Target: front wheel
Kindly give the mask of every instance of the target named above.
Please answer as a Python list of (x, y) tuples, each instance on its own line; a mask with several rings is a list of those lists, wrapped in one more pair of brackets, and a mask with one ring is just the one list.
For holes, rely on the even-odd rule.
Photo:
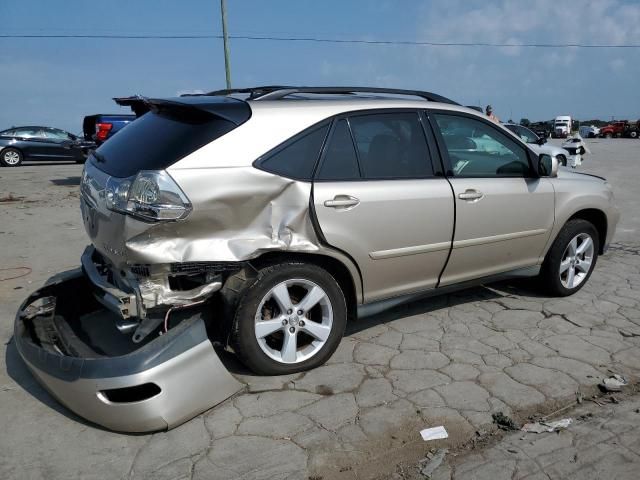
[(347, 308), (344, 294), (333, 276), (323, 269), (315, 265), (294, 262), (273, 265), (259, 270), (254, 278), (246, 281), (240, 290), (232, 327), (231, 343), (238, 356), (255, 373), (267, 375), (289, 374), (303, 371), (319, 366), (329, 359), (340, 343), (347, 322)]
[(581, 289), (587, 282), (596, 264), (599, 248), (599, 238), (597, 230), (590, 222), (580, 219), (569, 220), (561, 230), (546, 256), (540, 275), (540, 279), (544, 288), (551, 294), (557, 296), (569, 296)]
[(4, 148), (0, 153), (0, 165), (8, 167), (16, 167), (21, 165), (23, 160), (22, 153), (18, 150), (14, 148)]
[(566, 156), (562, 155), (558, 155), (557, 157), (559, 164), (563, 166), (567, 166), (567, 160)]

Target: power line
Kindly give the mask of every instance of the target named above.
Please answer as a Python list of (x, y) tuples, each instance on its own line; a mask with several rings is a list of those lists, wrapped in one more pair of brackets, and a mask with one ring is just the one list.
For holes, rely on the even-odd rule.
[[(336, 39), (336, 38), (268, 36), (241, 35), (228, 35), (229, 39), (256, 41), (299, 42), (327, 43), (338, 44), (390, 45), (449, 47), (496, 47), (501, 48), (505, 47), (520, 48), (573, 48), (596, 49), (640, 49), (640, 44), (593, 44), (571, 43), (514, 43), (470, 42), (445, 42), (423, 41), (393, 40)], [(223, 39), (223, 35), (194, 35), (190, 34), (180, 35), (139, 35), (117, 34), (0, 34), (0, 38), (26, 39), (31, 38), (54, 39), (58, 38), (75, 39), (174, 39), (178, 40), (185, 39)]]

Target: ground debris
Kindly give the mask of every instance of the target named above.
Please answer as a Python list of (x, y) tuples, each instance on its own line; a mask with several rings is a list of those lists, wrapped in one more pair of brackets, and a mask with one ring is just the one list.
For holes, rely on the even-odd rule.
[(437, 427), (429, 428), (421, 430), (420, 433), (424, 441), (443, 439), (448, 438), (448, 434), (444, 426), (439, 426)]
[(429, 452), (425, 458), (419, 462), (421, 467), (420, 472), (425, 478), (430, 479), (432, 475), (435, 471), (442, 463), (445, 457), (448, 452), (448, 449), (439, 449), (434, 452)]
[(532, 423), (527, 423), (522, 427), (522, 431), (530, 433), (537, 433), (552, 432), (557, 431), (568, 428), (571, 423), (573, 423), (573, 419), (569, 418), (565, 418), (557, 421), (549, 422), (544, 421)]
[(25, 198), (21, 196), (14, 196), (14, 195), (10, 193), (10, 194), (0, 197), (0, 203), (1, 203), (19, 202)]
[(640, 337), (640, 334), (638, 333), (631, 332), (624, 330), (619, 330), (619, 333), (624, 337), (631, 338), (636, 337)]
[(505, 430), (520, 430), (520, 425), (515, 421), (511, 418), (505, 415), (501, 412), (497, 412), (492, 415), (493, 421), (497, 424), (500, 429)]
[(602, 391), (607, 392), (620, 392), (623, 386), (627, 386), (628, 382), (625, 378), (617, 374), (616, 374), (604, 379), (598, 386)]

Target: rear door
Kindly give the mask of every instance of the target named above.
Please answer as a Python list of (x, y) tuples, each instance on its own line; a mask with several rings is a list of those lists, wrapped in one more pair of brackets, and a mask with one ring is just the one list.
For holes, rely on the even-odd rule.
[(554, 221), (554, 191), (549, 179), (534, 176), (528, 149), (491, 122), (471, 115), (452, 112), (435, 112), (429, 114), (444, 158), (448, 177), (454, 191), (456, 206), (456, 229), (451, 256), (439, 284), (445, 285), (483, 277), (537, 264), (549, 237)]
[(424, 129), (421, 116), (417, 111), (386, 111), (375, 113), (361, 113), (337, 118), (333, 123), (314, 178), (313, 200), (319, 225), (326, 242), (350, 255), (362, 271), (365, 302), (435, 287), (450, 250), (454, 218), (454, 205), (451, 187), (443, 176), (438, 162), (433, 162), (427, 139), (433, 133)]
[(15, 130), (15, 136), (19, 143), (15, 146), (21, 149), (25, 159), (36, 160), (40, 159), (45, 155), (44, 134), (41, 127), (23, 127)]

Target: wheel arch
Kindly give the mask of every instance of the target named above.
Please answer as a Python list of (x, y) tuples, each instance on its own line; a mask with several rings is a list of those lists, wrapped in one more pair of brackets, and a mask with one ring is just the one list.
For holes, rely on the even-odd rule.
[(18, 147), (14, 145), (3, 145), (5, 146), (0, 146), (0, 153), (7, 149), (11, 149), (16, 150), (22, 155), (24, 161), (25, 157), (25, 154), (22, 148)]
[(607, 236), (607, 231), (608, 227), (606, 214), (601, 210), (594, 208), (588, 208), (577, 211), (567, 221), (567, 222), (574, 219), (581, 219), (590, 222), (597, 230), (599, 238), (599, 254), (604, 254), (604, 246)]
[(352, 320), (356, 318), (357, 314), (357, 305), (361, 303), (362, 293), (361, 286), (359, 286), (360, 278), (354, 278), (354, 274), (345, 263), (338, 259), (328, 255), (303, 252), (285, 252), (276, 251), (265, 253), (254, 259), (248, 262), (254, 267), (259, 269), (271, 265), (283, 262), (297, 261), (316, 265), (328, 271), (336, 280), (344, 293), (348, 309), (348, 320)]

